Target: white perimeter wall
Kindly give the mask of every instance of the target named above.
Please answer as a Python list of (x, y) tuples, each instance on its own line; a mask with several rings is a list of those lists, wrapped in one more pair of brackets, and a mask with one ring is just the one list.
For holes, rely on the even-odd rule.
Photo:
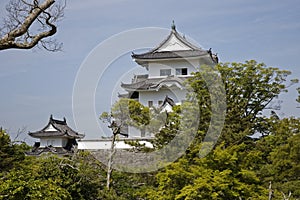
[[(95, 149), (110, 149), (111, 147), (111, 141), (109, 140), (80, 140), (82, 141), (77, 141), (78, 143), (78, 149), (83, 149), (81, 150), (88, 149), (92, 150)], [(133, 148), (133, 147), (127, 144), (126, 145), (124, 141), (116, 141), (115, 144), (116, 145), (115, 148), (118, 149), (129, 149)], [(140, 144), (145, 144), (146, 147), (153, 148), (153, 146), (150, 142), (146, 141), (139, 141)]]

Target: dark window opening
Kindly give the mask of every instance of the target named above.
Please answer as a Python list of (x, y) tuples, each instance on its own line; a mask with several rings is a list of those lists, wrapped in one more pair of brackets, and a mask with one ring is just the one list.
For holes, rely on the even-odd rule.
[(158, 103), (159, 106), (161, 106), (163, 102), (164, 101), (159, 100)]
[(186, 68), (177, 68), (176, 71), (176, 75), (188, 75), (188, 69)]
[(133, 99), (139, 99), (139, 92), (135, 91), (131, 94), (130, 98)]

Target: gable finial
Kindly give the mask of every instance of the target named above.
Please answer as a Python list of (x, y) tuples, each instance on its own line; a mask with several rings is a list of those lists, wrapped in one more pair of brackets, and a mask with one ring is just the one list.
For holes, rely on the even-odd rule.
[(50, 116), (50, 120), (53, 120), (53, 115), (51, 114)]
[(172, 20), (172, 27), (171, 25), (172, 30), (174, 30), (175, 32), (176, 28), (174, 20)]

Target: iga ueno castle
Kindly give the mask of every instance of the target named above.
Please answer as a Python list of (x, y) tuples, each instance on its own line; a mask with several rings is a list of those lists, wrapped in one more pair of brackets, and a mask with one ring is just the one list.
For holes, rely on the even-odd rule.
[[(191, 77), (193, 72), (196, 72), (201, 65), (214, 65), (218, 63), (218, 59), (217, 55), (212, 53), (211, 49), (205, 50), (190, 42), (186, 39), (184, 35), (180, 35), (177, 31), (174, 23), (169, 34), (156, 48), (141, 54), (132, 53), (133, 60), (139, 65), (147, 70), (147, 74), (133, 76), (131, 83), (122, 83), (121, 86), (127, 93), (119, 95), (120, 98), (126, 98), (135, 99), (145, 106), (162, 108), (168, 112), (172, 111), (172, 106), (180, 104), (184, 101), (187, 93), (187, 91), (183, 84), (188, 77)], [(78, 149), (106, 149), (110, 148), (110, 138), (95, 141), (89, 140), (78, 140)], [(129, 137), (121, 139), (121, 141), (116, 142), (116, 148), (129, 148), (129, 145), (125, 144), (124, 140), (137, 140), (136, 130), (128, 128)], [(140, 132), (139, 139), (142, 141), (148, 134), (144, 132)], [(82, 138), (82, 135), (75, 136), (72, 138)], [(67, 140), (61, 140), (63, 145)]]
[[(186, 99), (187, 91), (183, 84), (188, 77), (191, 77), (193, 72), (196, 72), (201, 65), (214, 65), (219, 62), (217, 55), (212, 53), (211, 49), (205, 50), (191, 43), (183, 36), (178, 33), (174, 24), (173, 23), (171, 31), (167, 38), (156, 47), (148, 52), (140, 54), (132, 54), (132, 57), (135, 62), (142, 67), (146, 68), (148, 74), (138, 75), (134, 76), (131, 83), (122, 83), (121, 87), (127, 91), (127, 94), (120, 95), (120, 97), (125, 97), (137, 100), (138, 101), (145, 106), (152, 107), (158, 107), (168, 112), (172, 110), (172, 106), (179, 104)], [(129, 135), (137, 131), (133, 129), (128, 129)], [(146, 133), (142, 131), (140, 136), (143, 137), (147, 135)]]
[(212, 54), (211, 50), (204, 50), (201, 48), (196, 46), (188, 41), (185, 37), (180, 35), (176, 30), (175, 25), (172, 25), (172, 30), (168, 36), (159, 46), (148, 52), (141, 54), (132, 54), (132, 57), (136, 63), (143, 67), (145, 67), (149, 74), (137, 75), (132, 79), (132, 83), (127, 84), (123, 84), (120, 86), (128, 92), (127, 97), (138, 100), (141, 103), (146, 106), (161, 106), (166, 96), (172, 99), (177, 104), (186, 98), (186, 91), (183, 85), (183, 81), (188, 77), (190, 77), (192, 72), (196, 72), (201, 65), (213, 65), (217, 63), (218, 59), (216, 55)]

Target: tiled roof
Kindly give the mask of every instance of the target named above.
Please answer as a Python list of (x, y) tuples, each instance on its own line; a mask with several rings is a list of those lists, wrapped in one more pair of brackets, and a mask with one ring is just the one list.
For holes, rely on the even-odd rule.
[(62, 147), (44, 147), (42, 148), (38, 148), (33, 151), (31, 151), (25, 152), (26, 155), (35, 156), (42, 155), (40, 154), (47, 153), (52, 153), (60, 155), (65, 155), (70, 154), (71, 156), (74, 152), (75, 151), (70, 151)]
[[(175, 25), (172, 25), (172, 29), (170, 33), (167, 38), (160, 43), (157, 47), (153, 49), (148, 52), (140, 54), (132, 54), (132, 58), (137, 60), (136, 61), (141, 64), (142, 63), (138, 61), (140, 60), (155, 59), (161, 59), (184, 58), (195, 57), (206, 56), (210, 61), (214, 63), (218, 63), (218, 58), (216, 54), (212, 54), (212, 53), (211, 49), (207, 50), (205, 50), (189, 42), (185, 37), (186, 36), (181, 36), (176, 30)], [(176, 37), (181, 43), (185, 45), (188, 49), (184, 50), (170, 51), (162, 51), (161, 48), (169, 41), (171, 37)]]
[(180, 58), (197, 57), (209, 55), (208, 51), (204, 50), (182, 50), (180, 51), (171, 51), (153, 52), (148, 52), (141, 54), (134, 54), (131, 56), (135, 59), (156, 59), (175, 58)]
[[(42, 130), (34, 132), (29, 132), (29, 135), (35, 138), (48, 137), (56, 137), (75, 138), (82, 138), (85, 136), (82, 134), (80, 134), (71, 129), (67, 124), (65, 117), (63, 121), (54, 119), (53, 118), (51, 114), (48, 124)], [(53, 128), (54, 126), (54, 130), (47, 130), (47, 129), (51, 124)]]
[(132, 90), (136, 91), (147, 90), (157, 90), (161, 87), (166, 83), (170, 83), (171, 82), (176, 83), (181, 86), (182, 86), (184, 81), (187, 77), (167, 76), (169, 77), (151, 78), (147, 78), (140, 80), (136, 82), (133, 81), (132, 83), (128, 84), (122, 83), (121, 86), (123, 88), (126, 90), (132, 91)]

